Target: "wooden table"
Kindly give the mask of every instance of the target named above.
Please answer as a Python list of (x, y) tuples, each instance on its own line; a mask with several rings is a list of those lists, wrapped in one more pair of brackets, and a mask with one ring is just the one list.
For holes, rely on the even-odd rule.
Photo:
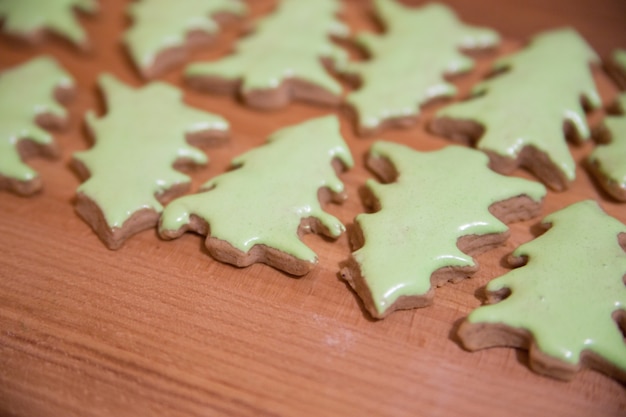
[[(463, 350), (454, 334), (461, 320), (482, 302), (481, 287), (508, 269), (503, 260), (516, 246), (534, 237), (531, 231), (539, 219), (512, 225), (512, 236), (503, 247), (477, 257), (482, 269), (471, 279), (438, 289), (432, 307), (395, 313), (383, 320), (373, 322), (361, 308), (358, 298), (338, 276), (339, 264), (350, 256), (350, 247), (346, 235), (333, 242), (309, 234), (303, 240), (320, 255), (319, 267), (299, 280), (260, 264), (242, 270), (216, 262), (202, 249), (203, 238), (192, 233), (174, 241), (161, 241), (154, 230), (135, 235), (118, 251), (109, 251), (74, 211), (73, 200), (79, 180), (67, 165), (73, 152), (90, 147), (83, 120), (85, 110), (106, 111), (96, 87), (96, 76), (105, 70), (136, 86), (142, 83), (123, 50), (119, 35), (129, 23), (124, 14), (125, 1), (106, 0), (97, 17), (80, 16), (94, 47), (86, 54), (57, 39), (32, 47), (0, 35), (0, 67), (5, 68), (45, 52), (54, 56), (78, 79), (78, 97), (69, 105), (70, 127), (55, 135), (63, 151), (60, 160), (32, 159), (28, 163), (41, 173), (46, 188), (31, 199), (0, 192), (0, 416), (210, 416), (214, 415), (335, 416), (459, 416), (509, 415), (528, 416), (575, 416), (626, 415), (626, 386), (598, 373), (584, 370), (568, 383), (539, 376), (527, 369), (527, 353), (503, 347), (472, 353)], [(626, 47), (626, 3), (621, 0), (542, 1), (450, 0), (450, 4), (466, 22), (495, 27), (514, 48), (538, 31), (569, 24), (578, 29), (603, 58), (618, 46)], [(364, 168), (363, 157), (375, 139), (356, 137), (346, 112), (297, 103), (271, 113), (249, 110), (229, 96), (209, 96), (184, 88), (187, 103), (226, 116), (232, 125), (232, 138), (227, 144), (207, 149), (212, 161), (209, 167), (192, 171), (193, 188), (226, 169), (231, 158), (262, 143), (276, 128), (333, 112), (340, 114), (343, 133), (356, 159), (356, 168), (342, 175), (350, 198), (342, 205), (329, 204), (326, 209), (348, 225), (364, 209), (357, 190), (372, 174)], [(548, 193), (542, 215), (583, 199), (596, 198), (607, 212), (626, 223), (626, 205), (616, 204), (599, 191), (584, 168), (579, 167), (574, 185), (565, 193)], [(376, 136), (424, 150), (440, 148), (449, 142), (425, 132), (424, 126), (441, 104), (426, 106), (420, 124), (410, 129), (390, 131)], [(211, 47), (193, 54), (192, 61), (226, 55), (248, 20), (230, 25)], [(373, 26), (364, 2), (345, 1), (345, 19), (355, 30)], [(455, 79), (463, 96), (485, 71), (495, 55), (480, 57), (475, 73)], [(597, 78), (606, 104), (613, 100), (616, 90), (600, 72)], [(272, 1), (250, 1), (254, 16), (268, 11)], [(571, 147), (578, 162), (592, 150), (592, 143)], [(182, 66), (160, 79), (181, 85)], [(589, 116), (597, 122), (601, 111)], [(515, 175), (530, 177), (522, 170)]]

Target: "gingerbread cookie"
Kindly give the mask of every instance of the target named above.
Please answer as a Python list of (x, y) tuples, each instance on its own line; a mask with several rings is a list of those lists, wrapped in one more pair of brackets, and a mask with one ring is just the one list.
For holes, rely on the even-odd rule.
[(57, 103), (68, 101), (74, 90), (74, 82), (71, 76), (59, 66), (55, 60), (49, 57), (39, 57), (0, 73), (0, 189), (9, 189), (21, 195), (29, 195), (41, 190), (42, 182), (38, 174), (24, 163), (22, 159), (37, 155), (55, 157), (59, 152), (52, 136), (41, 128), (58, 128), (64, 126), (67, 121), (66, 111)]
[(366, 164), (388, 184), (381, 184), (372, 180), (367, 183), (369, 194), (366, 203), (377, 211), (358, 215), (355, 220), (357, 228), (353, 240), (354, 251), (351, 258), (340, 274), (354, 289), (371, 315), (376, 318), (382, 318), (396, 310), (427, 306), (432, 303), (435, 287), (465, 279), (479, 268), (471, 257), (503, 243), (508, 237), (508, 229), (505, 223), (527, 219), (538, 215), (546, 189), (539, 183), (498, 174), (488, 169), (488, 157), (480, 152), (460, 146), (451, 146), (434, 152), (418, 152), (403, 145), (386, 142), (376, 142), (372, 147)]
[(138, 90), (130, 88), (109, 75), (104, 75), (98, 80), (104, 93), (109, 111), (105, 117), (97, 118), (91, 111), (85, 118), (95, 140), (94, 146), (86, 151), (75, 153), (73, 163), (80, 175), (88, 179), (77, 188), (76, 210), (110, 249), (118, 249), (127, 238), (138, 232), (155, 226), (163, 208), (162, 204), (185, 191), (190, 183), (190, 178), (174, 168), (182, 166), (207, 163), (207, 156), (189, 144), (205, 144), (224, 139), (228, 133), (228, 123), (221, 117), (183, 105), (181, 91), (165, 83), (152, 83)]
[(282, 0), (276, 10), (257, 23), (255, 31), (238, 43), (235, 53), (217, 61), (192, 64), (186, 69), (186, 77), (192, 86), (202, 90), (233, 93), (238, 91), (246, 104), (263, 109), (273, 109), (285, 106), (294, 99), (322, 104), (335, 105), (341, 101), (342, 87), (326, 70), (326, 66), (341, 67), (347, 60), (347, 54), (332, 42), (331, 36), (344, 37), (348, 35), (348, 28), (335, 18), (341, 5), (335, 0)]
[(94, 0), (6, 0), (0, 2), (0, 20), (3, 20), (2, 31), (9, 34), (34, 42), (39, 41), (44, 32), (52, 32), (68, 40), (78, 46), (84, 48), (88, 47), (88, 40), (85, 33), (74, 17), (74, 9), (87, 13), (94, 13), (98, 8), (98, 2)]
[(526, 167), (548, 186), (555, 190), (565, 190), (575, 177), (576, 164), (571, 155), (565, 137), (584, 142), (590, 135), (581, 97), (589, 108), (598, 108), (602, 103), (595, 86), (590, 65), (598, 62), (597, 56), (582, 38), (573, 29), (561, 29), (537, 35), (528, 47), (519, 52), (501, 59), (495, 64), (494, 71), (507, 71), (485, 81), (475, 88), (474, 98), (447, 107), (439, 111), (431, 126), (432, 131), (452, 139), (467, 142), (477, 141), (477, 148), (489, 154), (492, 168), (501, 173), (510, 173), (519, 166)]
[(333, 116), (326, 116), (281, 129), (270, 136), (268, 144), (251, 150), (232, 161), (234, 169), (216, 177), (205, 184), (201, 193), (182, 197), (171, 202), (164, 210), (160, 223), (160, 235), (165, 238), (175, 238), (190, 230), (207, 236), (205, 244), (210, 254), (219, 261), (242, 267), (255, 263), (264, 263), (293, 275), (302, 275), (314, 268), (318, 256), (300, 240), (300, 234), (312, 232), (336, 238), (346, 229), (339, 220), (322, 209), (319, 199), (341, 201), (345, 198), (344, 186), (337, 176), (336, 171), (353, 166), (352, 156), (340, 133), (338, 120)]
[(133, 25), (125, 34), (124, 39), (133, 61), (144, 78), (153, 78), (163, 73), (184, 60), (189, 50), (196, 47), (207, 43), (219, 30), (219, 22), (226, 19), (243, 15), (246, 11), (245, 4), (239, 0), (180, 0), (176, 1), (166, 0), (141, 0), (129, 5), (129, 14), (133, 21)]
[(622, 201), (626, 201), (626, 116), (623, 114), (626, 109), (626, 93), (622, 93), (619, 98), (616, 107), (622, 115), (607, 116), (600, 128), (596, 130), (595, 135), (597, 141), (604, 144), (597, 147), (591, 154), (588, 159), (588, 167), (599, 183), (608, 193), (616, 199)]
[(386, 28), (382, 37), (371, 33), (360, 33), (355, 40), (368, 54), (371, 59), (360, 62), (352, 62), (342, 71), (359, 80), (360, 88), (346, 96), (346, 102), (358, 115), (358, 132), (363, 135), (375, 133), (386, 126), (409, 126), (415, 123), (422, 105), (436, 98), (451, 97), (456, 94), (456, 87), (445, 80), (444, 76), (470, 71), (474, 61), (458, 50), (475, 50), (492, 48), (498, 44), (499, 36), (492, 30), (465, 25), (459, 22), (453, 11), (444, 5), (433, 3), (418, 8), (406, 7), (394, 0), (376, 0), (375, 4), (377, 14)]
[(626, 226), (603, 212), (596, 202), (589, 200), (574, 204), (545, 218), (543, 224), (550, 229), (543, 235), (515, 250), (510, 259), (514, 266), (522, 266), (490, 282), (486, 287), (490, 304), (474, 310), (459, 328), (459, 334), (466, 348), (474, 350), (498, 346), (505, 346), (528, 349), (530, 368), (537, 372), (561, 379), (571, 379), (581, 367), (591, 367), (626, 382), (626, 345), (622, 331), (626, 322), (626, 287), (624, 281), (626, 273)]
[(605, 63), (605, 68), (615, 81), (622, 90), (626, 90), (626, 50), (622, 49), (616, 49), (611, 56)]

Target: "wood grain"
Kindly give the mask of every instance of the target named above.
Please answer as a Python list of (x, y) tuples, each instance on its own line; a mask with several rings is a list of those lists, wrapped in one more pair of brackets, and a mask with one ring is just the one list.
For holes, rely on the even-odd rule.
[[(97, 16), (80, 18), (94, 44), (87, 54), (56, 38), (34, 47), (0, 35), (0, 69), (42, 54), (54, 55), (78, 81), (78, 96), (69, 106), (71, 125), (55, 135), (64, 153), (58, 161), (33, 158), (28, 161), (44, 178), (44, 192), (29, 199), (2, 192), (0, 200), (0, 416), (358, 416), (460, 415), (571, 416), (626, 416), (626, 390), (624, 385), (593, 371), (583, 371), (568, 384), (539, 376), (528, 370), (526, 352), (502, 348), (470, 353), (461, 348), (454, 334), (461, 320), (482, 302), (482, 288), (491, 279), (507, 270), (504, 259), (516, 246), (532, 238), (538, 219), (513, 225), (511, 238), (504, 246), (477, 257), (482, 269), (470, 280), (437, 289), (433, 307), (398, 312), (381, 321), (371, 321), (348, 286), (338, 278), (339, 265), (349, 257), (350, 249), (346, 235), (333, 242), (313, 235), (303, 238), (319, 255), (320, 264), (312, 273), (297, 279), (260, 264), (242, 270), (213, 261), (204, 251), (201, 237), (190, 234), (171, 242), (161, 241), (153, 230), (131, 237), (119, 251), (108, 251), (72, 208), (78, 178), (67, 166), (73, 152), (91, 146), (82, 121), (85, 110), (105, 111), (95, 83), (99, 73), (109, 71), (132, 85), (142, 84), (120, 43), (120, 34), (130, 23), (124, 16), (125, 1), (106, 0)], [(229, 96), (208, 96), (183, 87), (180, 67), (160, 79), (185, 88), (185, 100), (192, 105), (224, 115), (231, 121), (233, 136), (227, 144), (207, 149), (211, 165), (192, 172), (194, 190), (207, 179), (225, 170), (233, 157), (264, 142), (272, 130), (333, 111), (341, 117), (342, 131), (356, 159), (356, 168), (342, 175), (350, 198), (342, 205), (329, 204), (326, 209), (348, 225), (363, 208), (357, 191), (371, 175), (362, 162), (374, 138), (356, 138), (347, 111), (296, 104), (274, 112), (251, 111)], [(565, 25), (576, 26), (603, 57), (619, 46), (626, 47), (626, 3), (620, 0), (543, 1), (449, 0), (465, 22), (494, 27), (506, 37), (505, 50), (516, 48), (537, 31)], [(610, 200), (579, 165), (576, 181), (568, 192), (548, 194), (543, 215), (585, 198), (597, 199), (606, 211), (626, 223), (626, 207)], [(387, 132), (377, 136), (424, 150), (441, 148), (449, 143), (426, 132), (423, 126), (442, 103), (426, 106), (419, 126)], [(193, 54), (189, 60), (214, 59), (227, 53), (250, 20), (232, 24), (211, 46)], [(344, 18), (353, 29), (374, 28), (367, 2), (346, 1)], [(478, 68), (472, 74), (455, 79), (463, 96), (497, 55), (480, 57)], [(612, 101), (617, 90), (599, 70), (596, 75), (606, 105)], [(273, 1), (249, 1), (255, 17), (270, 10)], [(592, 144), (571, 147), (578, 162), (592, 150)], [(602, 111), (589, 116), (593, 124), (601, 120)], [(515, 175), (531, 177), (521, 170)]]

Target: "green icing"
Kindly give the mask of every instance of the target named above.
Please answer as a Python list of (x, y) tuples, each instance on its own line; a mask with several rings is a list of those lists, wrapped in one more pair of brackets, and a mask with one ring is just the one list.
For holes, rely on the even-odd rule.
[(73, 8), (86, 12), (95, 12), (99, 6), (96, 0), (0, 0), (0, 18), (4, 18), (3, 31), (10, 33), (26, 36), (43, 29), (48, 29), (68, 39), (76, 44), (84, 44), (88, 41), (83, 30), (74, 18)]
[(604, 124), (611, 134), (611, 143), (597, 147), (590, 155), (590, 161), (597, 163), (605, 176), (613, 182), (619, 185), (626, 190), (626, 117), (622, 116), (612, 116), (605, 119)]
[(431, 274), (441, 268), (451, 266), (461, 267), (474, 265), (473, 259), (459, 250), (457, 240), (466, 235), (481, 235), (506, 232), (509, 228), (489, 212), (488, 207), (494, 203), (525, 194), (539, 203), (547, 192), (541, 184), (519, 178), (502, 176), (488, 169), (488, 157), (480, 152), (460, 146), (451, 146), (438, 151), (424, 153), (413, 150), (403, 145), (386, 142), (377, 142), (371, 147), (371, 156), (375, 158), (385, 158), (393, 164), (398, 175), (395, 182), (384, 185), (371, 180), (366, 184), (380, 202), (381, 209), (377, 212), (357, 215), (356, 221), (362, 230), (365, 242), (363, 247), (354, 252), (353, 256), (371, 293), (373, 303), (380, 317), (401, 296), (424, 296), (431, 288)]
[(619, 310), (626, 311), (626, 289), (623, 278), (626, 273), (626, 254), (618, 242), (618, 235), (626, 232), (626, 226), (603, 212), (596, 202), (589, 200), (574, 204), (545, 218), (544, 223), (553, 225), (550, 230), (538, 238), (521, 246), (512, 254), (516, 257), (528, 257), (529, 263), (490, 282), (487, 287), (488, 292), (499, 292), (507, 288), (512, 293), (505, 299), (495, 304), (480, 307), (472, 312), (467, 319), (472, 323), (486, 323), (501, 324), (529, 331), (540, 351), (556, 359), (571, 364), (579, 364), (582, 351), (592, 351), (626, 372), (626, 343), (612, 315)]
[(170, 0), (142, 0), (129, 5), (129, 13), (135, 24), (126, 32), (125, 39), (134, 61), (138, 67), (144, 70), (150, 67), (154, 64), (158, 54), (169, 48), (181, 46), (185, 44), (187, 34), (193, 31), (200, 31), (210, 34), (216, 33), (219, 28), (217, 23), (210, 16), (220, 13), (240, 15), (244, 14), (246, 10), (245, 4), (238, 0), (179, 0), (174, 2)]
[(626, 72), (626, 50), (620, 49), (618, 49), (613, 52), (613, 60), (616, 64), (620, 66), (621, 69), (625, 72)]
[(500, 59), (495, 66), (496, 70), (508, 69), (506, 73), (485, 81), (475, 88), (476, 98), (446, 107), (437, 113), (437, 117), (475, 120), (487, 129), (478, 142), (477, 148), (517, 160), (524, 148), (531, 146), (543, 151), (571, 182), (575, 177), (575, 164), (564, 137), (563, 126), (564, 121), (570, 122), (582, 140), (588, 139), (590, 134), (580, 97), (585, 97), (594, 109), (602, 105), (589, 66), (590, 62), (597, 62), (597, 56), (575, 30), (563, 29), (541, 34), (535, 37), (529, 47), (515, 54)]
[(92, 111), (86, 115), (86, 121), (96, 140), (92, 149), (74, 154), (74, 158), (83, 163), (89, 170), (90, 178), (78, 187), (78, 192), (88, 196), (100, 207), (110, 228), (121, 227), (128, 218), (141, 209), (152, 209), (160, 213), (163, 209), (156, 197), (174, 186), (189, 183), (189, 178), (173, 168), (174, 163), (182, 159), (201, 164), (208, 162), (205, 154), (187, 143), (186, 134), (210, 131), (227, 131), (228, 123), (218, 116), (183, 105), (181, 91), (165, 83), (153, 83), (137, 90), (128, 87), (109, 75), (104, 75), (99, 79), (100, 87), (104, 91), (109, 111), (107, 115), (98, 120)]
[(255, 245), (266, 245), (308, 262), (316, 262), (316, 254), (299, 240), (298, 229), (303, 218), (317, 218), (328, 230), (331, 237), (338, 237), (345, 229), (338, 219), (323, 211), (318, 200), (318, 190), (324, 186), (336, 193), (343, 192), (344, 186), (337, 176), (331, 162), (337, 157), (347, 168), (353, 165), (352, 155), (340, 134), (338, 120), (333, 116), (327, 116), (282, 129), (270, 136), (268, 144), (251, 150), (233, 160), (232, 165), (237, 168), (216, 177), (203, 186), (207, 191), (194, 195), (185, 196), (171, 202), (164, 210), (160, 227), (161, 231), (180, 231), (189, 224), (191, 215), (199, 216), (209, 224), (211, 237), (227, 241), (236, 248), (246, 253)]
[(349, 63), (344, 72), (358, 75), (362, 82), (362, 88), (348, 95), (347, 102), (358, 110), (361, 127), (374, 128), (386, 119), (418, 115), (419, 105), (441, 96), (453, 96), (456, 92), (454, 85), (445, 81), (444, 74), (453, 74), (468, 71), (473, 67), (473, 61), (459, 52), (459, 48), (469, 49), (490, 47), (498, 44), (499, 38), (495, 31), (463, 25), (459, 22), (451, 9), (436, 3), (417, 8), (406, 7), (392, 0), (376, 0), (376, 9), (386, 28), (385, 36), (378, 36), (368, 33), (360, 34), (356, 40), (373, 57), (369, 61)]
[(335, 15), (339, 10), (339, 3), (334, 0), (288, 0), (279, 3), (277, 10), (258, 22), (254, 33), (239, 42), (235, 53), (218, 61), (190, 65), (185, 74), (189, 76), (208, 76), (235, 80), (242, 79), (242, 91), (277, 88), (283, 81), (293, 78), (301, 79), (316, 84), (334, 94), (338, 95), (343, 91), (341, 86), (325, 69), (321, 59), (330, 59), (338, 68), (347, 62), (347, 54), (331, 42), (330, 35), (346, 37), (348, 31), (347, 27), (337, 20)]
[(50, 57), (40, 57), (0, 74), (0, 176), (23, 182), (31, 181), (39, 176), (36, 172), (23, 163), (17, 148), (19, 140), (29, 140), (44, 146), (53, 145), (53, 139), (51, 135), (36, 125), (37, 116), (47, 114), (60, 118), (66, 118), (66, 111), (55, 101), (54, 92), (57, 88), (73, 88), (73, 79)]

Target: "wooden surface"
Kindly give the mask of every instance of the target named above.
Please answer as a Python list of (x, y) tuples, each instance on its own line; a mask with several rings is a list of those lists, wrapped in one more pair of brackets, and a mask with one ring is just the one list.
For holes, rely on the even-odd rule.
[[(105, 70), (136, 86), (142, 84), (121, 46), (120, 34), (129, 23), (122, 13), (126, 2), (106, 0), (98, 16), (80, 18), (94, 44), (86, 54), (55, 38), (34, 48), (0, 35), (0, 67), (4, 68), (46, 52), (56, 57), (78, 80), (79, 94), (69, 106), (70, 128), (55, 135), (63, 151), (61, 160), (29, 159), (29, 163), (43, 175), (45, 191), (28, 199), (0, 192), (0, 416), (267, 416), (418, 416), (548, 415), (555, 416), (626, 415), (626, 386), (593, 371), (583, 371), (568, 384), (536, 375), (528, 369), (526, 352), (499, 348), (472, 353), (462, 350), (454, 333), (461, 320), (482, 302), (481, 289), (491, 279), (508, 270), (503, 259), (518, 245), (532, 238), (538, 219), (512, 226), (512, 236), (505, 246), (477, 258), (482, 268), (472, 279), (438, 289), (433, 307), (395, 313), (383, 321), (371, 321), (361, 308), (359, 300), (338, 277), (339, 264), (350, 256), (347, 236), (332, 242), (313, 235), (303, 238), (320, 256), (319, 267), (299, 280), (260, 264), (241, 270), (213, 261), (202, 248), (203, 238), (192, 234), (166, 243), (150, 230), (133, 237), (119, 251), (109, 251), (74, 211), (73, 200), (79, 179), (67, 166), (72, 153), (90, 146), (82, 121), (85, 110), (105, 111), (94, 81)], [(618, 46), (626, 47), (626, 3), (621, 0), (543, 1), (454, 0), (449, 2), (466, 22), (491, 26), (501, 32), (514, 47), (538, 31), (568, 24), (578, 28), (602, 57)], [(232, 124), (232, 138), (227, 144), (208, 149), (212, 164), (192, 172), (194, 187), (226, 169), (231, 158), (263, 142), (274, 129), (334, 111), (341, 116), (343, 132), (358, 165), (343, 176), (350, 198), (342, 205), (328, 205), (327, 210), (349, 225), (363, 208), (357, 190), (371, 174), (363, 167), (363, 158), (374, 138), (356, 138), (345, 111), (298, 104), (270, 113), (248, 110), (231, 97), (201, 95), (185, 88), (187, 103), (226, 116)], [(582, 199), (596, 198), (607, 212), (626, 223), (626, 205), (615, 204), (596, 188), (586, 171), (579, 167), (572, 189), (547, 195), (543, 215)], [(444, 147), (448, 142), (425, 132), (424, 125), (440, 104), (426, 107), (420, 124), (411, 129), (384, 132), (379, 137), (424, 150)], [(247, 21), (233, 24), (211, 46), (194, 54), (191, 59), (215, 58), (228, 52)], [(345, 20), (355, 29), (374, 28), (363, 2), (346, 1)], [(463, 95), (496, 55), (481, 57), (476, 72), (456, 79)], [(597, 77), (606, 104), (614, 98), (615, 89), (601, 73)], [(250, 1), (255, 16), (268, 10), (272, 1)], [(593, 145), (571, 146), (578, 162), (588, 154)], [(180, 85), (181, 66), (160, 79)], [(603, 115), (599, 112), (591, 116), (594, 123)]]

